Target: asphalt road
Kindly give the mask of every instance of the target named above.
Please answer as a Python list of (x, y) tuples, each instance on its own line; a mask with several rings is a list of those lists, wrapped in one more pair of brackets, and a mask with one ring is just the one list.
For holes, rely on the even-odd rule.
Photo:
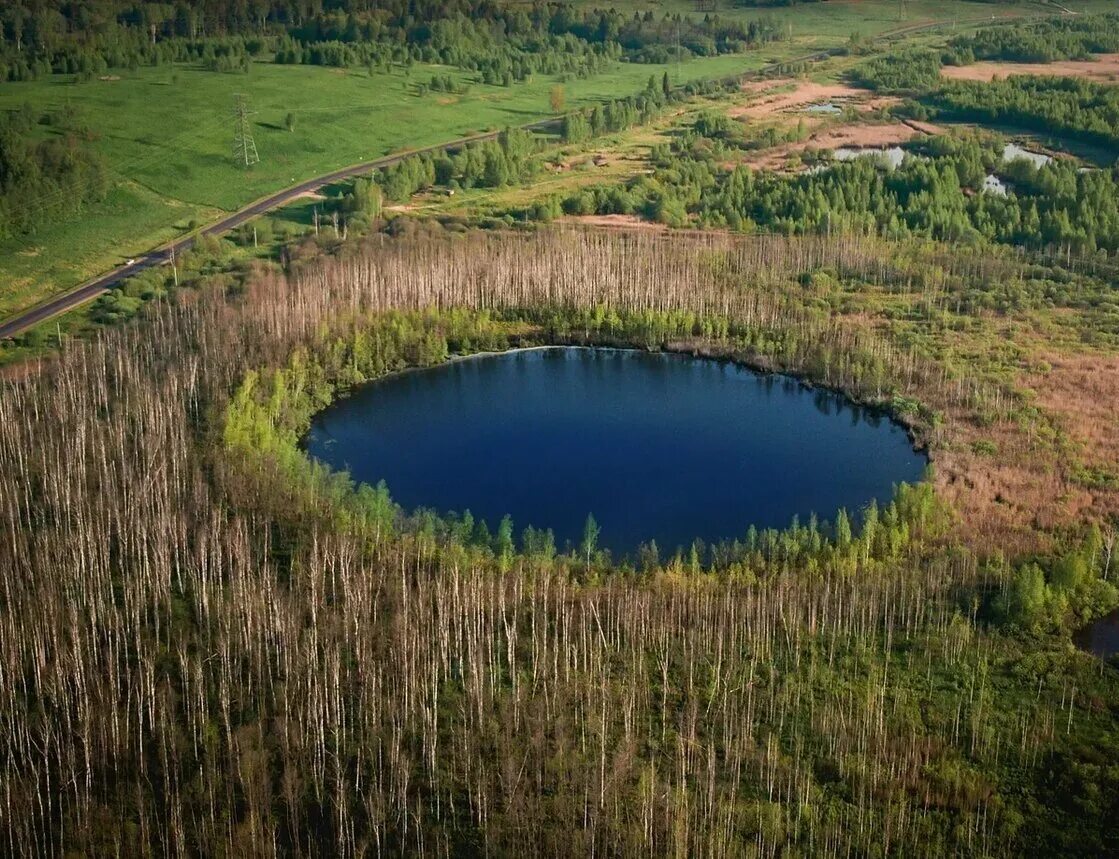
[[(13, 337), (31, 327), (93, 299), (136, 273), (169, 263), (173, 254), (180, 256), (194, 245), (198, 235), (218, 235), (232, 230), (255, 217), (284, 205), (307, 193), (316, 191), (332, 183), (368, 174), (373, 170), (392, 165), (411, 155), (442, 150), (455, 151), (470, 143), (494, 139), (500, 132), (489, 132), (406, 152), (387, 156), (347, 167), (303, 182), (255, 202), (189, 236), (152, 250), (134, 259), (132, 263), (121, 266), (97, 278), (21, 313), (0, 324), (0, 339)], [(548, 119), (523, 126), (528, 129), (542, 129), (554, 124), (556, 120)]]
[[(259, 200), (189, 236), (152, 250), (134, 259), (130, 265), (121, 266), (68, 292), (63, 293), (0, 323), (0, 339), (13, 337), (38, 324), (95, 298), (131, 275), (169, 262), (173, 254), (180, 255), (192, 247), (198, 235), (218, 235), (229, 231), (257, 216), (289, 203), (304, 194), (316, 191), (335, 182), (367, 174), (373, 170), (394, 164), (411, 155), (442, 150), (454, 151), (470, 143), (497, 138), (499, 132), (489, 132), (376, 159), (344, 168), (306, 181)], [(727, 81), (764, 77), (787, 65), (822, 61), (837, 53), (837, 49), (831, 49), (768, 65), (754, 71), (727, 77)], [(878, 39), (888, 40), (946, 26), (944, 22), (903, 27), (883, 34)], [(557, 124), (560, 120), (546, 119), (520, 126), (525, 129), (538, 130)]]

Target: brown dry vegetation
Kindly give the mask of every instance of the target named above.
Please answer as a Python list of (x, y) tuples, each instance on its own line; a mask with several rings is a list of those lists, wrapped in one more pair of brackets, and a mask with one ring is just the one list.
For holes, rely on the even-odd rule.
[(1119, 54), (1099, 54), (1095, 59), (1080, 61), (1068, 60), (1042, 64), (1006, 62), (979, 62), (965, 66), (942, 66), (941, 73), (942, 77), (957, 80), (989, 82), (997, 78), (1004, 78), (1017, 75), (1080, 77), (1103, 83), (1119, 83)]
[[(780, 79), (757, 83), (765, 84), (743, 89), (752, 96), (748, 104), (732, 107), (727, 113), (734, 118), (765, 119), (792, 112), (815, 103), (833, 101), (841, 105), (848, 104), (861, 112), (880, 109), (899, 102), (896, 97), (874, 95), (870, 91), (841, 83), (821, 83), (809, 80)], [(806, 119), (813, 118), (805, 114)]]
[(591, 215), (565, 216), (564, 221), (589, 227), (616, 230), (623, 230), (629, 232), (664, 232), (668, 229), (665, 225), (643, 219), (636, 215), (606, 214), (604, 215)]
[[(1119, 478), (1119, 357), (1099, 354), (1059, 354), (1047, 353), (1042, 356), (1049, 366), (1043, 372), (1028, 373), (1023, 380), (1024, 385), (1036, 392), (1038, 404), (1053, 416), (1060, 427), (1073, 442), (1078, 459), (1086, 466), (1111, 475), (1113, 481)], [(1092, 508), (1099, 513), (1119, 516), (1119, 491), (1114, 487), (1101, 486), (1092, 489)]]
[(763, 149), (742, 151), (734, 163), (748, 165), (756, 169), (774, 170), (783, 168), (791, 155), (810, 149), (829, 150), (844, 147), (856, 148), (892, 146), (909, 141), (921, 134), (934, 134), (942, 132), (940, 128), (929, 123), (915, 124), (899, 122), (884, 123), (850, 123), (831, 125), (814, 132), (805, 140), (781, 144)]

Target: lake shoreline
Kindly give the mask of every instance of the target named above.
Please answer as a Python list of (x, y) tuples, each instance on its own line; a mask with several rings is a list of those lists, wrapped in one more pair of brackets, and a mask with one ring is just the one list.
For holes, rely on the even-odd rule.
[[(809, 390), (823, 390), (837, 395), (879, 417), (885, 417), (905, 431), (913, 451), (924, 456), (927, 464), (934, 464), (930, 443), (923, 431), (923, 423), (891, 408), (888, 401), (866, 399), (857, 396), (839, 386), (832, 386), (814, 379), (808, 374), (778, 367), (761, 357), (751, 357), (729, 350), (713, 348), (710, 342), (670, 341), (657, 348), (647, 348), (623, 340), (570, 338), (555, 338), (555, 342), (529, 345), (514, 345), (507, 349), (450, 354), (438, 364), (408, 366), (356, 385), (340, 394), (335, 402), (352, 395), (356, 390), (407, 374), (433, 369), (450, 364), (516, 353), (575, 348), (640, 352), (650, 354), (662, 353), (732, 365), (760, 375), (788, 379)], [(517, 344), (517, 337), (510, 341)]]

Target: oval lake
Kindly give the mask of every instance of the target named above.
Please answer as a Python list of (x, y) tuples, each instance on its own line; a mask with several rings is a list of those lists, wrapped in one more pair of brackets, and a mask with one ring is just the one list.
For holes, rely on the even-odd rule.
[(663, 554), (698, 537), (709, 543), (742, 537), (749, 527), (785, 527), (795, 516), (831, 519), (840, 506), (854, 512), (873, 500), (889, 501), (894, 483), (919, 481), (927, 464), (899, 425), (832, 392), (809, 388), (787, 377), (760, 374), (732, 364), (672, 354), (615, 349), (553, 347), (477, 356), (426, 369), (399, 373), (358, 388), (317, 415), (305, 441), (310, 455), (361, 482), (386, 481), (393, 499), (409, 511), (422, 507), (443, 513), (468, 510), (494, 528), (505, 513), (512, 516), (517, 534), (527, 525), (554, 530), (558, 549), (579, 542), (589, 512), (601, 526), (600, 546), (619, 554), (632, 553), (640, 543), (655, 539)]

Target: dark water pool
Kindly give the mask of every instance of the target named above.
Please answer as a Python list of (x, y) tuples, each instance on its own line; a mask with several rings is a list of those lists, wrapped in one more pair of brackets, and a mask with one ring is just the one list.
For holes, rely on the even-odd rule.
[(730, 364), (675, 355), (611, 349), (553, 348), (482, 356), (395, 375), (363, 387), (318, 414), (306, 439), (309, 454), (365, 483), (385, 480), (395, 501), (410, 510), (421, 506), (443, 512), (468, 510), (494, 527), (508, 512), (518, 533), (527, 525), (554, 530), (558, 547), (579, 542), (587, 515), (592, 512), (601, 527), (600, 546), (628, 554), (652, 538), (664, 552), (698, 538), (709, 542), (743, 536), (750, 525), (780, 527), (814, 512), (829, 520), (840, 507), (857, 510), (874, 498), (888, 501), (894, 484), (919, 480), (926, 463), (896, 424), (828, 392), (809, 389), (787, 378), (761, 375)]
[(1119, 610), (1116, 610), (1098, 619), (1088, 626), (1078, 631), (1074, 636), (1074, 640), (1078, 647), (1101, 658), (1106, 659), (1119, 654)]

